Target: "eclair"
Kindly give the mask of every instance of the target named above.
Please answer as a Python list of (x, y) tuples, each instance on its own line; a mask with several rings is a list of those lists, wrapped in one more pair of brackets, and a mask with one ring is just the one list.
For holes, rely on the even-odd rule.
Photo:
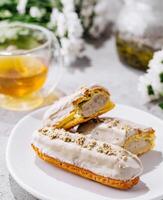
[(53, 126), (58, 129), (60, 128), (64, 128), (66, 130), (71, 128), (81, 123), (85, 122), (102, 114), (114, 108), (114, 104), (110, 99), (110, 95), (108, 91), (104, 88), (100, 86), (93, 86), (88, 88), (86, 87), (81, 88), (81, 89), (74, 93), (68, 96), (62, 98), (53, 104), (50, 108), (45, 114), (43, 119), (44, 125), (49, 126)]
[(104, 142), (98, 141), (95, 140), (78, 133), (74, 133), (67, 131), (63, 129), (56, 129), (53, 127), (45, 127), (41, 129), (34, 132), (31, 145), (38, 156), (45, 161), (49, 162), (53, 165), (72, 173), (80, 176), (100, 183), (108, 186), (120, 189), (128, 189), (132, 187), (139, 182), (139, 176), (142, 172), (142, 164), (140, 160), (137, 156), (122, 148), (121, 147)]
[(103, 141), (114, 144), (114, 145), (118, 145), (133, 153), (137, 155), (141, 155), (153, 149), (155, 142), (155, 131), (151, 128), (141, 125), (125, 120), (118, 118), (114, 118), (109, 117), (105, 118), (102, 118), (94, 119), (80, 125), (79, 126), (77, 130), (78, 132), (88, 136), (88, 137), (93, 138), (97, 140)]

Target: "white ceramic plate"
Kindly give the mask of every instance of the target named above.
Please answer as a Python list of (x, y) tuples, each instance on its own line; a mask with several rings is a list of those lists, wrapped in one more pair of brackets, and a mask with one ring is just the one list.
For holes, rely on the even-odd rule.
[(157, 134), (156, 146), (154, 150), (141, 157), (144, 167), (144, 172), (138, 185), (127, 191), (122, 191), (110, 188), (77, 176), (54, 167), (36, 157), (30, 146), (31, 137), (34, 130), (42, 126), (41, 120), (46, 108), (38, 110), (23, 118), (14, 128), (9, 139), (6, 156), (7, 164), (9, 171), (18, 184), (36, 197), (45, 200), (111, 200), (115, 199), (148, 200), (159, 199), (163, 198), (163, 121), (149, 114), (131, 107), (122, 105), (118, 105), (113, 111), (109, 112), (109, 116), (114, 116), (121, 117), (140, 123), (151, 126), (156, 130)]

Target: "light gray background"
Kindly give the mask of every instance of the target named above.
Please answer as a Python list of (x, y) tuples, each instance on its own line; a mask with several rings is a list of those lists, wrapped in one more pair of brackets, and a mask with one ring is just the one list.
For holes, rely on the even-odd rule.
[[(137, 90), (137, 84), (139, 76), (144, 73), (126, 66), (122, 65), (118, 59), (115, 46), (115, 41), (113, 37), (110, 38), (108, 34), (100, 40), (87, 45), (85, 54), (84, 58), (79, 59), (77, 62), (70, 67), (64, 68), (63, 75), (59, 84), (58, 88), (66, 93), (70, 93), (79, 86), (94, 83), (98, 83), (108, 88), (115, 102), (118, 103), (130, 105), (149, 112), (163, 119), (163, 111), (155, 104), (143, 105), (140, 95)], [(10, 176), (6, 168), (5, 159), (5, 151), (8, 138), (10, 134), (11, 130), (18, 120), (20, 120), (28, 112), (17, 112), (7, 111), (0, 108), (0, 200), (34, 200), (35, 198), (30, 195), (20, 188)]]

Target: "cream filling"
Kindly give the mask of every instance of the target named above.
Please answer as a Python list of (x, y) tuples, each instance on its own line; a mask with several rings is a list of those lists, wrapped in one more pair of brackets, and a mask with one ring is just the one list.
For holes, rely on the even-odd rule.
[(98, 93), (96, 94), (94, 94), (90, 100), (86, 102), (81, 105), (80, 113), (85, 117), (88, 117), (94, 114), (103, 108), (106, 104), (108, 100), (108, 97), (102, 94)]
[(135, 141), (135, 140), (132, 142), (128, 143), (125, 147), (127, 150), (135, 154), (139, 154), (143, 153), (147, 151), (151, 148), (151, 145), (149, 141), (146, 141), (142, 139), (142, 140)]
[[(109, 155), (103, 154), (105, 153), (100, 153), (95, 149), (90, 150), (79, 145), (74, 142), (66, 142), (58, 138), (56, 139), (50, 139), (50, 137), (43, 135), (36, 131), (33, 136), (32, 144), (36, 146), (43, 153), (51, 157), (53, 157), (59, 160), (88, 170), (96, 174), (114, 179), (121, 180), (129, 180), (134, 178), (138, 176), (142, 173), (142, 166), (141, 162), (138, 157), (123, 149), (117, 146), (111, 145), (111, 148), (118, 154)], [(81, 134), (71, 134), (71, 137), (74, 138), (80, 136), (81, 138)], [(127, 156), (127, 160), (122, 159), (123, 154)], [(87, 138), (86, 140), (91, 140)], [(103, 143), (97, 142), (101, 144)]]

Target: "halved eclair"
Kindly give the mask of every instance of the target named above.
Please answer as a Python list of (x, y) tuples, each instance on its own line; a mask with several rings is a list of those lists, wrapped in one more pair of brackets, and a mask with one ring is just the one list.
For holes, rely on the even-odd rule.
[(56, 129), (53, 127), (46, 127), (34, 132), (32, 141), (31, 145), (38, 156), (42, 159), (58, 167), (75, 174), (83, 177), (100, 183), (108, 186), (120, 189), (128, 189), (132, 187), (139, 182), (139, 176), (142, 172), (142, 164), (137, 156), (122, 148), (118, 146), (109, 144), (104, 142), (94, 140), (87, 137), (81, 134), (68, 132), (63, 129)]
[(104, 88), (100, 86), (93, 86), (88, 88), (86, 87), (81, 88), (81, 89), (69, 96), (64, 97), (59, 100), (59, 101), (55, 102), (45, 114), (44, 117), (44, 125), (50, 126), (54, 126), (56, 128), (60, 128), (69, 129), (81, 123), (88, 121), (88, 120), (96, 117), (114, 108), (114, 104), (110, 99), (110, 95), (108, 91)]
[(137, 155), (140, 155), (145, 153), (149, 151), (154, 147), (155, 141), (155, 131), (151, 128), (125, 120), (118, 118), (104, 117), (106, 118), (100, 118), (94, 119), (80, 125), (79, 126), (77, 130), (78, 132), (86, 135), (91, 138), (93, 138), (97, 140), (103, 141), (111, 143), (115, 145), (118, 145)]

